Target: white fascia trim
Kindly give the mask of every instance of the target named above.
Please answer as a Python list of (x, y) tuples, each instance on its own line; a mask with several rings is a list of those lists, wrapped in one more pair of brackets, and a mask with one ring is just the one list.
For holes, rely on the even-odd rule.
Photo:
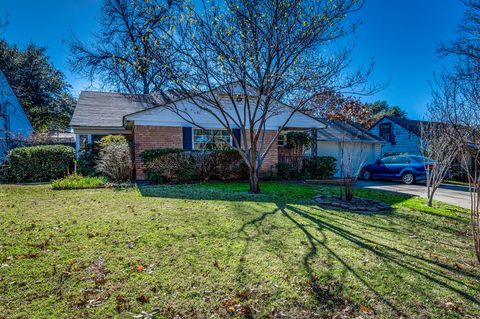
[[(225, 129), (225, 127), (217, 123), (197, 123), (197, 126), (187, 122), (177, 121), (168, 122), (166, 121), (144, 120), (136, 120), (133, 125), (152, 126), (158, 126), (181, 127), (202, 127), (212, 129)], [(266, 126), (265, 128), (268, 130), (278, 130), (278, 127), (274, 126)], [(235, 125), (231, 125), (232, 130), (239, 127)]]
[[(134, 125), (151, 126), (158, 126), (181, 127), (201, 127), (213, 129), (225, 129), (225, 127), (219, 124), (214, 122), (208, 123), (196, 123), (199, 125), (194, 125), (190, 123), (182, 121), (167, 121), (145, 120), (132, 120), (134, 123)], [(267, 130), (274, 130), (276, 131), (280, 128), (277, 126), (272, 126), (266, 125), (265, 128)], [(314, 128), (320, 129), (317, 127), (306, 126), (302, 128), (298, 127), (296, 129), (306, 129), (306, 130)], [(232, 125), (231, 128), (239, 128), (235, 125)], [(287, 126), (285, 129), (289, 128)]]

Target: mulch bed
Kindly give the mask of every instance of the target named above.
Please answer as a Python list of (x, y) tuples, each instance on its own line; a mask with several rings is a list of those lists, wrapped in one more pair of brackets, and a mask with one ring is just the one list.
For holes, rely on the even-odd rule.
[(350, 203), (338, 197), (328, 197), (317, 195), (314, 199), (315, 202), (322, 206), (326, 206), (334, 208), (343, 209), (360, 212), (367, 214), (371, 214), (384, 212), (390, 210), (391, 206), (383, 202), (364, 198), (354, 197)]

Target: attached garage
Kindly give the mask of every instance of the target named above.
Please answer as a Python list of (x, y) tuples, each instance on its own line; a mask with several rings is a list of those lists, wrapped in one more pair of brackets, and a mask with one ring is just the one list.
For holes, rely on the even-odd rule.
[(353, 123), (349, 123), (338, 121), (328, 121), (328, 127), (324, 129), (319, 129), (317, 135), (317, 152), (318, 156), (331, 156), (337, 159), (337, 168), (336, 177), (344, 177), (351, 176), (359, 172), (360, 168), (366, 164), (372, 163), (381, 157), (382, 145), (382, 140), (365, 129)]

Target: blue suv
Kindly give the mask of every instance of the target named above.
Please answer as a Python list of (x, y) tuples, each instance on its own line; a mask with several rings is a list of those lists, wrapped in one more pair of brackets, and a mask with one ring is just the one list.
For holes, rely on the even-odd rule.
[(364, 166), (361, 171), (360, 177), (365, 180), (369, 180), (377, 178), (381, 179), (400, 180), (409, 185), (421, 180), (425, 180), (427, 177), (427, 172), (432, 169), (435, 162), (428, 158), (420, 156), (406, 155), (401, 155), (397, 156), (389, 156), (376, 161), (375, 163)]

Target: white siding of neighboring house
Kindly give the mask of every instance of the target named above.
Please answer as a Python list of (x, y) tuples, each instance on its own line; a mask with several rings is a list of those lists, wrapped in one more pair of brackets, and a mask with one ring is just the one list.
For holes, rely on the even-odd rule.
[(394, 144), (387, 141), (383, 144), (382, 149), (382, 156), (393, 154), (400, 154), (421, 155), (421, 141), (419, 137), (405, 128), (386, 118), (385, 118), (370, 129), (370, 132), (380, 137), (380, 125), (384, 123), (391, 123), (392, 127), (392, 131), (394, 136)]
[[(355, 142), (346, 142), (343, 151), (343, 155), (344, 175), (352, 175), (358, 173), (362, 165), (373, 163), (381, 157), (381, 143)], [(337, 177), (341, 177), (342, 153), (342, 147), (340, 142), (336, 141), (318, 141), (317, 146), (318, 156), (331, 156), (337, 159), (337, 170), (334, 176)]]

